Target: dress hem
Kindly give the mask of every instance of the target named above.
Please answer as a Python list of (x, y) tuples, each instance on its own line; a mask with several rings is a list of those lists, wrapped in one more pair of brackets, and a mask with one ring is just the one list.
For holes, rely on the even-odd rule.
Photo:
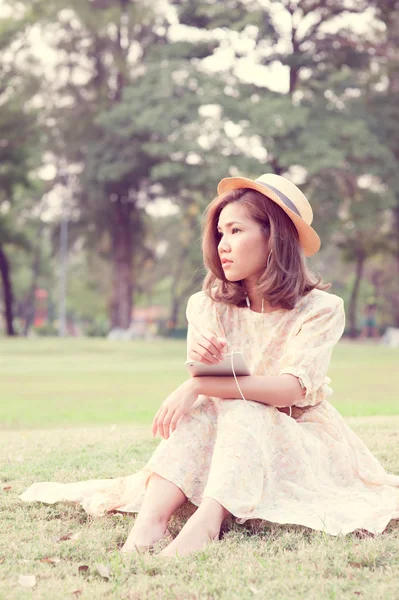
[[(383, 532), (391, 520), (395, 519), (395, 516), (389, 517), (383, 525), (377, 528), (373, 528), (360, 523), (340, 531), (333, 530), (323, 527), (317, 527), (314, 523), (312, 524), (305, 518), (296, 520), (284, 519), (279, 519), (275, 517), (270, 518), (266, 517), (264, 511), (261, 515), (252, 511), (251, 514), (236, 515), (232, 513), (228, 506), (229, 503), (214, 495), (204, 494), (200, 502), (187, 494), (184, 490), (184, 486), (180, 485), (164, 474), (160, 470), (152, 469), (146, 480), (147, 483), (152, 474), (155, 473), (166, 479), (178, 487), (186, 497), (189, 502), (198, 508), (201, 502), (205, 498), (210, 498), (216, 501), (224, 507), (232, 516), (237, 524), (242, 525), (251, 520), (260, 520), (281, 525), (295, 525), (308, 528), (314, 531), (320, 531), (332, 536), (344, 536), (359, 530), (365, 530), (374, 535), (378, 535)], [(139, 512), (134, 510), (129, 510), (125, 511), (121, 509), (115, 509), (121, 512)]]

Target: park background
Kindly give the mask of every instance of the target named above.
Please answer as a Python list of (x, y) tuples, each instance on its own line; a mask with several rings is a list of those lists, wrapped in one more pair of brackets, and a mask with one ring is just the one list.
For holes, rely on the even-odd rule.
[(72, 334), (105, 335), (112, 329), (128, 329), (133, 321), (155, 323), (162, 334), (185, 328), (185, 304), (190, 294), (199, 289), (204, 275), (200, 247), (200, 227), (203, 209), (215, 195), (218, 181), (225, 176), (244, 175), (255, 178), (268, 171), (290, 177), (306, 193), (314, 209), (314, 226), (322, 238), (322, 250), (308, 261), (345, 301), (348, 321), (346, 334), (354, 337), (360, 332), (367, 303), (376, 301), (380, 334), (388, 326), (399, 327), (399, 94), (398, 16), (395, 2), (275, 1), (188, 2), (132, 2), (128, 0), (40, 1), (3, 1), (0, 46), (1, 111), (0, 124), (0, 269), (3, 291), (3, 331), (9, 334)]
[[(0, 5), (0, 382), (1, 530), (8, 532), (0, 538), (0, 597), (24, 598), (30, 584), (37, 598), (250, 598), (267, 593), (277, 598), (397, 598), (399, 539), (395, 522), (378, 538), (354, 534), (338, 540), (295, 526), (270, 525), (254, 534), (233, 524), (223, 544), (209, 548), (196, 559), (169, 568), (145, 557), (126, 568), (117, 552), (132, 524), (128, 517), (93, 520), (74, 507), (23, 506), (17, 496), (35, 480), (69, 481), (131, 474), (147, 461), (160, 440), (150, 438), (150, 423), (162, 400), (185, 379), (185, 308), (188, 297), (200, 289), (204, 275), (200, 245), (202, 211), (214, 196), (219, 179), (240, 174), (254, 178), (269, 171), (289, 177), (306, 193), (314, 209), (314, 226), (323, 241), (321, 251), (307, 261), (345, 302), (347, 324), (343, 340), (334, 351), (330, 372), (334, 394), (331, 400), (389, 472), (398, 473), (398, 350), (379, 341), (388, 328), (399, 328), (399, 9), (397, 1), (331, 0), (168, 0), (1, 0)], [(365, 310), (371, 305), (376, 313), (376, 328), (364, 329)], [(178, 532), (182, 519), (171, 524)]]

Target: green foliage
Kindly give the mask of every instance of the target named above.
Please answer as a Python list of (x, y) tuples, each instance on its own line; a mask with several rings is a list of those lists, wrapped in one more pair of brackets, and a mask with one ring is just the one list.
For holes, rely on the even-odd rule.
[(109, 324), (107, 320), (103, 318), (96, 317), (92, 323), (85, 327), (84, 333), (89, 337), (106, 337), (109, 332)]
[[(199, 239), (202, 210), (214, 195), (218, 181), (224, 176), (237, 173), (255, 177), (268, 170), (291, 176), (298, 168), (303, 175), (302, 186), (313, 204), (316, 230), (321, 234), (324, 246), (335, 244), (348, 264), (358, 261), (361, 252), (369, 261), (381, 253), (397, 253), (399, 179), (397, 135), (397, 57), (390, 49), (396, 45), (396, 14), (391, 3), (375, 3), (377, 17), (386, 28), (360, 34), (346, 26), (332, 31), (336, 17), (363, 13), (369, 2), (265, 2), (233, 0), (223, 4), (207, 0), (195, 3), (185, 0), (172, 1), (178, 19), (193, 35), (184, 40), (171, 41), (169, 19), (159, 5), (127, 0), (75, 0), (67, 5), (61, 0), (20, 0), (18, 13), (1, 22), (0, 45), (4, 116), (0, 116), (0, 137), (10, 141), (1, 147), (0, 236), (11, 248), (23, 244), (34, 254), (36, 246), (33, 210), (41, 195), (35, 193), (23, 199), (23, 192), (35, 179), (35, 169), (49, 152), (59, 164), (74, 165), (73, 218), (70, 224), (71, 256), (84, 262), (71, 266), (68, 311), (82, 319), (92, 312), (103, 318), (118, 302), (117, 274), (121, 266), (132, 275), (131, 293), (140, 302), (156, 293), (183, 325), (186, 296), (199, 287), (202, 275)], [(55, 75), (47, 76), (25, 42), (25, 61), (9, 61), (6, 54), (23, 42), (32, 24), (41, 31), (56, 52)], [(254, 58), (259, 65), (285, 65), (286, 91), (274, 91), (267, 74), (252, 83), (243, 83), (235, 70), (239, 58)], [(12, 261), (19, 302), (28, 293), (31, 262), (27, 254), (25, 261)], [(149, 218), (144, 209), (159, 198), (168, 197), (180, 210), (167, 220)], [(237, 59), (215, 74), (203, 68), (203, 60), (228, 47)], [(55, 271), (56, 261), (50, 248), (42, 265), (47, 288), (56, 285), (48, 272)], [(22, 199), (17, 211), (10, 212), (7, 205), (17, 190)], [(285, 43), (279, 19), (284, 17), (288, 28)], [(358, 182), (365, 174), (375, 177), (368, 186)], [(40, 113), (33, 108), (32, 96), (42, 101)], [(397, 211), (396, 226), (388, 228), (389, 216)], [(167, 251), (160, 255), (154, 248), (163, 241)], [(27, 206), (22, 223), (17, 214), (21, 206)], [(218, 110), (213, 113), (203, 110), (211, 105)]]
[(227, 0), (223, 4), (206, 0), (199, 3), (194, 3), (189, 0), (174, 2), (179, 8), (179, 19), (181, 23), (189, 26), (207, 30), (218, 28), (228, 28), (229, 30), (241, 32), (248, 25), (262, 21), (263, 17), (262, 11), (259, 3), (255, 0), (246, 1), (236, 0)]
[(41, 337), (54, 337), (58, 336), (58, 330), (54, 324), (50, 323), (47, 323), (40, 326), (36, 326), (32, 327), (32, 332), (37, 335)]

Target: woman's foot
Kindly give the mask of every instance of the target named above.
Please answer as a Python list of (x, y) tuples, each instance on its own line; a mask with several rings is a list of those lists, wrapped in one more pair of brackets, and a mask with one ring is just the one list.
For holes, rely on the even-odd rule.
[(204, 519), (202, 515), (195, 513), (186, 523), (176, 538), (165, 548), (157, 555), (167, 557), (185, 556), (204, 549), (210, 542), (218, 540), (220, 531), (220, 525), (211, 523), (208, 519)]
[(121, 550), (122, 553), (130, 553), (151, 550), (154, 545), (164, 537), (170, 536), (170, 533), (166, 526), (167, 523), (163, 520), (158, 520), (153, 518), (145, 518), (139, 514), (137, 517), (133, 527), (129, 534), (127, 539)]

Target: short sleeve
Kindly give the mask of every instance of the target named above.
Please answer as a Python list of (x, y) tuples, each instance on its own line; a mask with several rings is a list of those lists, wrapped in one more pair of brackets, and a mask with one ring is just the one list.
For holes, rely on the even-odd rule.
[(205, 330), (210, 330), (214, 332), (217, 337), (225, 337), (218, 311), (217, 303), (213, 301), (203, 292), (198, 292), (190, 297), (187, 304), (186, 313), (186, 317), (188, 322), (187, 341), (187, 361), (191, 358), (189, 354), (195, 332), (201, 333)]
[(340, 297), (328, 294), (327, 298), (318, 299), (304, 317), (296, 334), (288, 340), (282, 356), (279, 361), (279, 375), (287, 373), (297, 377), (303, 389), (303, 395), (301, 401), (296, 403), (296, 406), (308, 406), (317, 404), (327, 396), (331, 395), (332, 391), (327, 384), (331, 382), (327, 375), (333, 348), (342, 336), (345, 325), (344, 302)]

